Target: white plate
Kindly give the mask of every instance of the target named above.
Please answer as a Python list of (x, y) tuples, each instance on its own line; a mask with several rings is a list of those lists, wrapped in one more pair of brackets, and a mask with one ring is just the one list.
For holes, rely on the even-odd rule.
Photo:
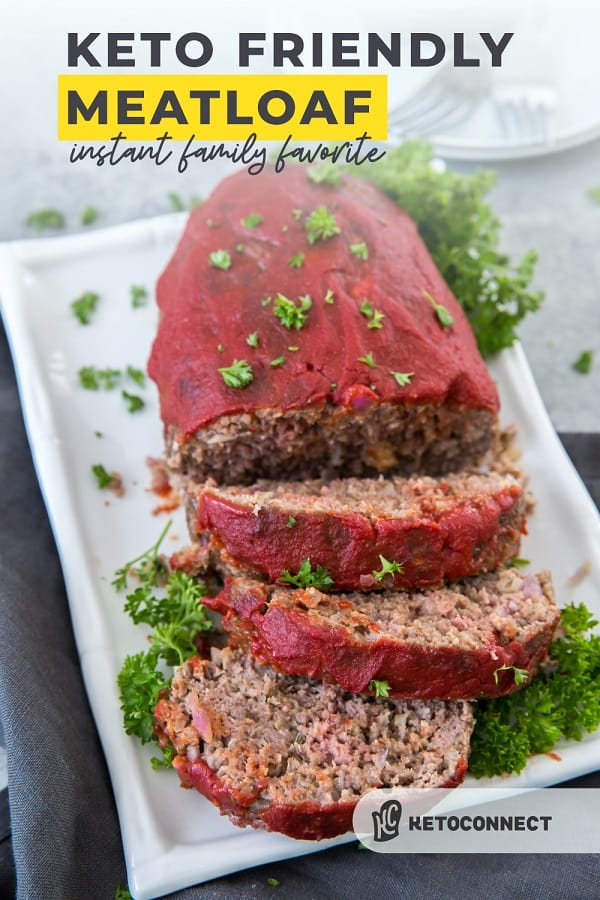
[[(118, 392), (89, 393), (78, 386), (77, 371), (81, 365), (144, 366), (157, 319), (153, 302), (138, 310), (130, 309), (129, 286), (138, 283), (151, 288), (171, 253), (185, 220), (180, 214), (77, 236), (0, 245), (0, 299), (15, 362), (29, 439), (62, 562), (83, 675), (111, 775), (121, 825), (130, 886), (136, 897), (142, 900), (251, 866), (311, 852), (351, 838), (317, 844), (235, 827), (195, 792), (179, 790), (175, 772), (153, 773), (148, 763), (151, 751), (123, 733), (115, 680), (125, 655), (145, 648), (144, 633), (122, 613), (122, 596), (115, 595), (110, 583), (116, 568), (153, 544), (165, 521), (150, 514), (158, 499), (146, 490), (149, 480), (144, 457), (161, 453), (161, 429), (154, 386), (145, 388), (146, 410), (128, 415)], [(583, 600), (600, 616), (600, 522), (593, 504), (552, 429), (521, 349), (516, 347), (496, 360), (491, 368), (501, 390), (504, 422), (518, 425), (525, 466), (539, 504), (522, 551), (536, 569), (552, 567), (559, 603)], [(600, 733), (558, 747), (560, 762), (543, 755), (532, 759), (522, 775), (499, 782), (511, 786), (547, 785), (600, 768)], [(89, 470), (95, 462), (123, 474), (127, 494), (120, 500), (98, 490)], [(85, 290), (95, 290), (102, 296), (94, 322), (85, 328), (75, 320), (68, 305)], [(567, 589), (566, 580), (586, 559), (592, 561), (592, 574), (577, 588)], [(186, 534), (183, 514), (177, 513), (172, 531), (183, 544)]]
[[(596, 38), (600, 24), (600, 8), (586, 0), (543, 0), (527, 0), (508, 0), (482, 12), (482, 4), (464, 0), (456, 6), (436, 3), (433, 31), (441, 33), (450, 49), (452, 32), (464, 30), (469, 47), (466, 55), (482, 59), (480, 68), (460, 69), (466, 78), (472, 77), (476, 83), (485, 78), (488, 90), (469, 116), (452, 126), (426, 136), (440, 156), (451, 159), (480, 160), (506, 160), (550, 154), (571, 148), (600, 137), (600, 105), (596, 88), (600, 80), (600, 55), (597, 51)], [(553, 109), (547, 116), (546, 135), (535, 134), (535, 125), (529, 134), (509, 112), (503, 124), (496, 100), (507, 87), (550, 90), (554, 96)], [(437, 69), (403, 68), (389, 72), (389, 109), (394, 108), (433, 76)], [(479, 41), (478, 32), (485, 30), (497, 35), (513, 31), (513, 37), (504, 52), (501, 67), (493, 69), (489, 66), (490, 57)], [(403, 49), (407, 59), (409, 51), (407, 42)]]

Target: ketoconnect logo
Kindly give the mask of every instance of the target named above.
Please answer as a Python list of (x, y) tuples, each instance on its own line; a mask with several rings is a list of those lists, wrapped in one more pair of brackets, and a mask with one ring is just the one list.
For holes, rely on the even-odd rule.
[(474, 788), (462, 786), (456, 790), (407, 788), (372, 790), (358, 801), (353, 820), (353, 827), (357, 837), (364, 846), (376, 852), (391, 853), (479, 853), (600, 853), (600, 790), (563, 788), (557, 789)]
[(400, 828), (400, 822), (402, 814), (402, 805), (398, 800), (391, 799), (384, 801), (379, 811), (373, 811), (372, 815), (374, 831), (374, 840), (379, 843), (390, 840), (398, 836)]

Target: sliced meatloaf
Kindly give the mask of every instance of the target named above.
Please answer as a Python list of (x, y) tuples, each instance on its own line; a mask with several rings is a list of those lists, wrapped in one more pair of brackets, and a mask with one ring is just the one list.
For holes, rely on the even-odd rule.
[(156, 289), (162, 317), (149, 362), (149, 373), (158, 385), (169, 467), (202, 482), (210, 476), (222, 484), (249, 484), (261, 477), (295, 479), (388, 473), (444, 473), (478, 462), (495, 443), (498, 403), (497, 392), (478, 351), (468, 321), (435, 266), (412, 220), (370, 183), (345, 174), (337, 186), (313, 183), (304, 166), (289, 166), (282, 174), (269, 170), (253, 178), (242, 172), (222, 181), (209, 198), (192, 212), (182, 238)]
[[(494, 569), (518, 553), (524, 522), (525, 502), (521, 484), (511, 476), (491, 475), (453, 475), (436, 480), (430, 477), (359, 479), (286, 483), (264, 482), (248, 488), (219, 486), (212, 482), (188, 491), (188, 519), (192, 536), (199, 537), (210, 553), (213, 565), (227, 574), (242, 565), (276, 582), (285, 571), (296, 573), (305, 559), (327, 568), (334, 589), (415, 588), (437, 584)], [(393, 572), (383, 578), (381, 557), (396, 564)]]
[(395, 786), (452, 787), (462, 782), (466, 771), (473, 720), (469, 704), (394, 700), (356, 696), (318, 681), (282, 675), (258, 664), (239, 649), (213, 650), (211, 660), (190, 659), (175, 673), (169, 697), (159, 701), (155, 711), (156, 729), (163, 743), (170, 743), (176, 749), (174, 764), (184, 785), (198, 789), (235, 823), (280, 832), (295, 838), (317, 840), (341, 834), (352, 829), (352, 813), (359, 798), (370, 789)]
[(506, 695), (533, 677), (546, 652), (559, 620), (549, 574), (525, 575), (513, 568), (434, 590), (415, 593), (358, 593), (327, 595), (315, 589), (291, 589), (243, 579), (230, 579), (219, 596), (203, 601), (224, 614), (224, 626), (249, 647), (255, 658), (285, 673), (323, 679), (355, 692), (369, 691), (372, 680), (388, 682), (390, 696), (447, 699)]

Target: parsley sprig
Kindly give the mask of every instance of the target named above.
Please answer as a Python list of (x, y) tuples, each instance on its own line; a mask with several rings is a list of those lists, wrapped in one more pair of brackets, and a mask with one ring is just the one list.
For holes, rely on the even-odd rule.
[(369, 682), (368, 689), (375, 692), (375, 697), (389, 697), (391, 687), (390, 683), (386, 680), (381, 680), (373, 679)]
[(494, 173), (480, 170), (472, 175), (463, 175), (448, 169), (442, 171), (432, 166), (433, 150), (423, 141), (408, 141), (399, 147), (390, 149), (382, 160), (366, 169), (364, 174), (413, 218), (439, 270), (462, 306), (472, 326), (481, 352), (486, 356), (513, 344), (517, 336), (517, 326), (527, 314), (539, 308), (544, 295), (529, 288), (537, 257), (532, 250), (515, 263), (499, 250), (500, 222), (485, 198), (497, 180)]
[(251, 383), (254, 377), (251, 365), (245, 360), (240, 360), (234, 359), (233, 363), (228, 367), (222, 367), (217, 369), (218, 373), (221, 374), (223, 380), (226, 386), (237, 389), (242, 389)]
[(325, 568), (319, 564), (313, 569), (310, 558), (303, 560), (297, 574), (293, 575), (287, 570), (283, 571), (278, 580), (280, 583), (288, 583), (297, 587), (302, 588), (313, 587), (319, 590), (324, 590), (333, 583), (333, 580)]
[(312, 298), (308, 295), (301, 296), (298, 301), (299, 305), (279, 292), (276, 297), (276, 301), (273, 310), (274, 314), (285, 328), (289, 330), (293, 329), (298, 330), (303, 327), (307, 319), (308, 310), (312, 307)]
[(305, 220), (304, 225), (309, 244), (313, 244), (318, 240), (325, 240), (339, 234), (340, 230), (333, 214), (329, 212), (325, 206), (322, 206), (313, 211)]
[[(145, 624), (151, 627), (150, 649), (126, 657), (117, 679), (126, 734), (137, 735), (143, 744), (155, 740), (153, 728), (153, 712), (160, 695), (169, 688), (170, 680), (161, 665), (171, 666), (180, 664), (196, 653), (195, 638), (212, 627), (201, 600), (205, 593), (204, 586), (185, 573), (177, 571), (169, 573), (159, 553), (160, 547), (170, 526), (169, 522), (154, 545), (117, 571), (113, 583), (117, 590), (126, 590), (129, 577), (135, 576), (140, 584), (127, 595), (124, 608), (136, 624)], [(163, 750), (163, 758), (153, 758), (151, 762), (154, 768), (171, 764), (174, 753), (173, 749), (169, 747)]]
[(73, 313), (82, 325), (88, 325), (91, 321), (93, 315), (96, 310), (100, 297), (96, 292), (86, 291), (71, 303), (71, 309)]
[(475, 730), (473, 734), (469, 770), (476, 778), (523, 771), (531, 754), (548, 752), (561, 737), (580, 741), (586, 732), (594, 731), (600, 724), (600, 635), (588, 632), (598, 624), (584, 604), (567, 606), (561, 613), (562, 633), (550, 646), (547, 662), (531, 684), (519, 692), (500, 698), (478, 701)]
[(402, 574), (404, 570), (403, 567), (403, 563), (396, 561), (388, 561), (383, 555), (379, 555), (381, 566), (381, 570), (374, 570), (372, 574), (378, 581), (382, 581), (387, 575), (394, 575), (395, 573)]

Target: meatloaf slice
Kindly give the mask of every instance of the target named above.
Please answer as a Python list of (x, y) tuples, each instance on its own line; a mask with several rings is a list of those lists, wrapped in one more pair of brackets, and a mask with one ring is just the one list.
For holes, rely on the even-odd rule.
[[(264, 482), (249, 488), (218, 486), (213, 482), (189, 489), (187, 503), (190, 532), (206, 545), (208, 535), (211, 558), (222, 571), (231, 573), (241, 564), (276, 582), (285, 570), (296, 573), (305, 559), (327, 568), (334, 589), (364, 590), (395, 587), (404, 590), (433, 585), (494, 569), (518, 553), (524, 522), (525, 502), (521, 484), (511, 476), (491, 475), (455, 475), (437, 480), (430, 477), (359, 479), (286, 483)], [(381, 557), (401, 564), (393, 574), (379, 580), (373, 573), (382, 571)]]
[(161, 318), (149, 363), (149, 373), (158, 385), (169, 467), (202, 482), (212, 476), (218, 483), (249, 484), (262, 477), (296, 479), (345, 475), (369, 476), (384, 472), (440, 474), (477, 463), (495, 443), (498, 402), (496, 389), (480, 356), (467, 319), (436, 268), (411, 218), (368, 182), (345, 174), (337, 186), (313, 183), (304, 166), (291, 166), (277, 175), (272, 169), (252, 178), (241, 172), (222, 181), (210, 197), (191, 213), (183, 236), (156, 289)]
[(282, 675), (260, 665), (240, 649), (213, 650), (211, 660), (191, 659), (176, 671), (169, 697), (159, 701), (155, 711), (156, 729), (164, 743), (170, 743), (176, 749), (174, 764), (184, 785), (198, 789), (236, 824), (281, 832), (293, 838), (317, 840), (341, 834), (352, 829), (352, 814), (358, 799), (370, 789), (399, 786), (452, 787), (461, 783), (465, 775), (473, 722), (470, 704), (393, 700), (356, 696), (318, 681)]
[[(244, 643), (248, 642), (253, 655), (262, 663), (268, 663), (284, 673), (321, 678), (355, 692), (367, 692), (372, 680), (388, 682), (391, 696), (430, 699), (476, 698), (481, 695), (498, 696), (510, 693), (535, 675), (561, 617), (554, 603), (550, 574), (525, 575), (512, 568), (435, 590), (413, 593), (359, 593), (327, 595), (313, 588), (295, 590), (244, 579), (230, 579), (219, 596), (203, 601), (224, 614), (224, 626)], [(524, 670), (525, 676), (517, 675), (515, 669)]]

